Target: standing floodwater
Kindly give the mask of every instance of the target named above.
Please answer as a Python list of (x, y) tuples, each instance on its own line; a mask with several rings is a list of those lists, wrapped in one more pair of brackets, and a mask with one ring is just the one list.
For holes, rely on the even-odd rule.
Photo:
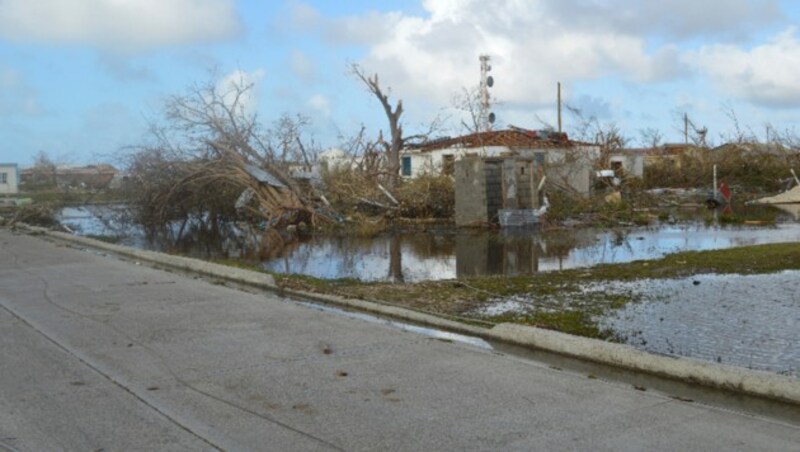
[(633, 283), (614, 283), (615, 288), (620, 289), (624, 286), (642, 294), (644, 301), (629, 304), (601, 320), (601, 326), (612, 330), (629, 344), (650, 352), (675, 356), (684, 356), (754, 369), (770, 371), (800, 377), (800, 293), (798, 289), (799, 271), (786, 271), (781, 273), (762, 275), (699, 275), (689, 279), (640, 281)]
[(692, 225), (610, 230), (587, 229), (540, 232), (447, 231), (437, 232), (388, 234), (372, 238), (334, 237), (319, 237), (293, 245), (277, 258), (264, 261), (261, 267), (274, 272), (304, 274), (322, 278), (357, 278), (365, 281), (398, 280), (409, 282), (458, 278), (487, 275), (523, 275), (563, 269), (589, 267), (600, 264), (656, 259), (675, 252), (719, 249), (758, 244), (800, 241), (800, 223), (787, 223), (769, 227), (709, 227), (702, 225)]
[[(323, 278), (353, 278), (365, 281), (398, 281), (413, 282), (487, 275), (523, 275), (562, 269), (589, 267), (600, 264), (656, 259), (673, 252), (718, 249), (759, 244), (800, 241), (800, 223), (790, 222), (767, 226), (708, 226), (696, 223), (640, 228), (596, 229), (589, 228), (569, 230), (504, 232), (500, 231), (442, 229), (423, 232), (395, 232), (367, 238), (348, 236), (316, 236), (296, 237), (281, 248), (266, 249), (260, 245), (259, 236), (232, 226), (219, 230), (210, 230), (194, 223), (184, 227), (181, 238), (147, 237), (140, 227), (120, 220), (120, 207), (64, 208), (59, 220), (82, 235), (114, 236), (124, 245), (173, 252), (203, 258), (219, 258), (257, 260), (264, 269), (279, 273), (302, 274)], [(176, 225), (172, 232), (182, 229)]]

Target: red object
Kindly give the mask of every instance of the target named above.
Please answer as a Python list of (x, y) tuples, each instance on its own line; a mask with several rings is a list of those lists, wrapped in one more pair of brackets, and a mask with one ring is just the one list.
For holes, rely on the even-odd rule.
[(731, 194), (731, 192), (729, 188), (725, 182), (721, 182), (719, 186), (719, 191), (722, 197), (726, 202), (730, 202)]

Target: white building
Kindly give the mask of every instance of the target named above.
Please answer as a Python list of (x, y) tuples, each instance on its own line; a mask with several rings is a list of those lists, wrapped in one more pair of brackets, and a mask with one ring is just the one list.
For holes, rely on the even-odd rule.
[(18, 192), (19, 172), (18, 165), (14, 163), (0, 163), (0, 195), (9, 194), (17, 194)]
[(467, 155), (475, 155), (483, 157), (499, 157), (516, 155), (532, 158), (539, 164), (543, 165), (550, 184), (564, 188), (569, 188), (586, 196), (590, 195), (594, 176), (593, 165), (601, 153), (598, 145), (570, 141), (565, 134), (547, 131), (536, 131), (513, 127), (505, 130), (475, 133), (459, 137), (434, 140), (417, 147), (405, 149), (401, 152), (401, 176), (413, 178), (425, 174), (453, 174), (454, 162)]
[(609, 157), (610, 169), (615, 171), (619, 176), (620, 170), (627, 175), (639, 178), (643, 178), (645, 165), (646, 151), (637, 149), (623, 149), (612, 153)]
[(330, 171), (333, 171), (351, 169), (354, 165), (354, 159), (341, 149), (336, 148), (332, 148), (322, 153), (318, 156), (318, 166)]

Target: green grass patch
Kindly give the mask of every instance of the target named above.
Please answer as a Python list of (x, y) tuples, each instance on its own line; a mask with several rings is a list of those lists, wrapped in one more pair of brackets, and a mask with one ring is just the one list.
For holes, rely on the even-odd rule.
[(123, 237), (119, 236), (111, 235), (105, 235), (89, 234), (85, 237), (92, 239), (112, 244), (117, 244), (121, 241)]

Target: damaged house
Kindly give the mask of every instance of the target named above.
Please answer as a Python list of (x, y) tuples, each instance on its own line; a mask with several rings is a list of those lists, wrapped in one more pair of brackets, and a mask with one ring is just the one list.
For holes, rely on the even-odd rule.
[(678, 171), (682, 166), (682, 157), (701, 158), (707, 154), (707, 149), (691, 144), (683, 144), (677, 143), (645, 148), (628, 148), (616, 150), (609, 155), (609, 169), (613, 170), (617, 176), (625, 175), (644, 179), (647, 172), (647, 168), (656, 165), (668, 165)]
[(73, 188), (106, 189), (118, 173), (117, 169), (110, 165), (106, 164), (95, 164), (97, 165), (77, 166), (66, 165), (47, 167), (35, 167), (23, 169), (20, 173), (20, 182), (30, 186), (36, 186), (51, 185), (63, 188)]
[(444, 174), (453, 175), (455, 171), (455, 162), (466, 156), (474, 156), (488, 158), (513, 156), (531, 159), (543, 168), (549, 184), (564, 189), (586, 196), (590, 196), (593, 179), (593, 164), (600, 154), (599, 145), (570, 141), (566, 134), (545, 130), (536, 131), (511, 126), (504, 130), (480, 132), (453, 138), (446, 138), (429, 141), (420, 145), (404, 149), (401, 153), (401, 176), (406, 177), (416, 177), (423, 174)]
[(496, 223), (506, 226), (522, 226), (536, 223), (546, 201), (541, 192), (546, 179), (547, 185), (588, 197), (591, 193), (594, 175), (593, 166), (599, 155), (599, 146), (569, 140), (566, 134), (547, 130), (539, 131), (510, 127), (509, 129), (475, 133), (459, 137), (434, 140), (412, 148), (407, 148), (401, 154), (401, 176), (411, 178), (426, 174), (442, 174), (455, 176), (456, 205), (455, 219), (458, 226), (482, 225)]

